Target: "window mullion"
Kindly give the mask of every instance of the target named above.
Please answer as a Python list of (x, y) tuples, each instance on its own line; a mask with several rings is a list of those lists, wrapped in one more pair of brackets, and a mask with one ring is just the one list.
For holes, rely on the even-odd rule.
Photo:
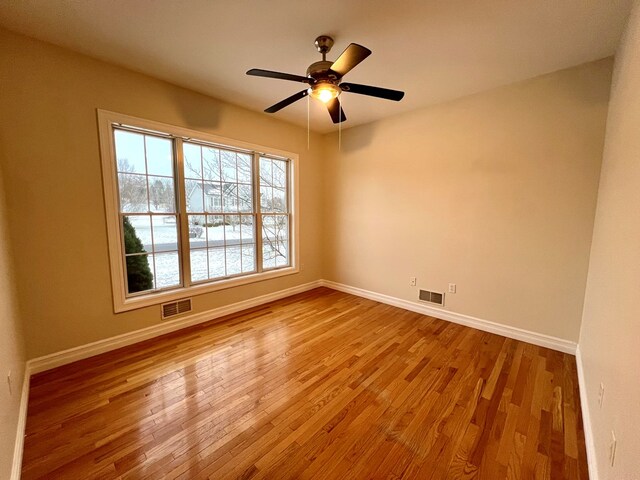
[[(149, 179), (149, 171), (147, 149), (147, 143), (146, 136), (143, 136), (144, 159), (145, 163), (145, 177), (147, 197), (147, 214), (149, 215), (150, 223), (151, 251), (153, 282), (153, 290), (156, 290), (157, 286), (156, 257), (155, 252), (154, 223), (151, 214), (151, 208), (150, 191), (151, 191)], [(126, 263), (126, 257), (125, 259), (125, 265)]]
[(184, 170), (184, 161), (183, 142), (181, 138), (174, 138), (174, 153), (176, 173), (175, 171), (177, 199), (177, 209), (179, 224), (179, 244), (180, 258), (182, 277), (182, 283), (185, 288), (191, 286), (191, 270), (189, 244), (189, 221), (186, 209), (186, 184)]
[(253, 210), (255, 219), (254, 224), (255, 230), (254, 235), (255, 241), (256, 271), (260, 274), (263, 270), (263, 260), (262, 237), (262, 220), (260, 198), (260, 154), (254, 151), (253, 156)]

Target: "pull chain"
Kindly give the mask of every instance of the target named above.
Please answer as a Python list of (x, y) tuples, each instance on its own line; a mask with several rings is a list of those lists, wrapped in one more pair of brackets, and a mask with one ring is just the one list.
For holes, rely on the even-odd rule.
[(341, 134), (342, 118), (342, 114), (343, 110), (341, 106), (339, 112), (339, 151), (341, 151)]
[(308, 94), (307, 96), (307, 148), (309, 151), (310, 147), (310, 100)]

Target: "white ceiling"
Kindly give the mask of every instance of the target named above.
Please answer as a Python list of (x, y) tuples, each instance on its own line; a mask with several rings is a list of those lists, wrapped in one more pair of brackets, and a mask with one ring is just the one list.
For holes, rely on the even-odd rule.
[[(312, 42), (320, 33), (333, 36), (336, 43), (328, 58), (333, 61), (351, 41), (370, 48), (374, 53), (346, 76), (344, 80), (406, 91), (405, 97), (400, 103), (353, 94), (341, 95), (347, 118), (345, 128), (612, 55), (615, 51), (629, 11), (631, 0), (273, 0), (0, 0), (0, 26), (95, 57), (258, 111), (302, 89), (302, 84), (244, 75), (250, 67), (304, 75), (308, 65), (321, 59)], [(311, 101), (311, 129), (324, 133), (336, 129), (322, 105)], [(277, 118), (307, 126), (307, 101), (303, 100), (275, 114)]]

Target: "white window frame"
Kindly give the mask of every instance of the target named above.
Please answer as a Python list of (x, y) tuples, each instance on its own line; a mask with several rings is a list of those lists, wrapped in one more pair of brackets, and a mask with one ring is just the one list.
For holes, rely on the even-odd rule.
[[(190, 296), (199, 295), (220, 290), (298, 273), (299, 269), (299, 229), (298, 210), (299, 200), (298, 155), (294, 153), (167, 124), (109, 111), (97, 109), (107, 232), (114, 311), (117, 313), (154, 305)], [(119, 125), (129, 126), (144, 130), (148, 130), (150, 134), (161, 132), (186, 141), (195, 139), (205, 142), (253, 152), (257, 154), (288, 159), (290, 164), (289, 171), (290, 239), (289, 266), (235, 277), (190, 285), (191, 280), (183, 269), (183, 281), (186, 286), (180, 286), (169, 290), (155, 291), (128, 297), (126, 290), (126, 276), (120, 220), (119, 204), (120, 200), (117, 182), (117, 165), (113, 131), (113, 127)], [(189, 245), (188, 226), (186, 233), (183, 227), (179, 233), (182, 245)], [(262, 247), (262, 233), (256, 226), (256, 250)], [(177, 182), (183, 182), (181, 164), (175, 177)], [(178, 211), (179, 223), (187, 224), (179, 206)], [(177, 157), (176, 162), (183, 162), (181, 152)], [(182, 192), (183, 186), (176, 186)]]

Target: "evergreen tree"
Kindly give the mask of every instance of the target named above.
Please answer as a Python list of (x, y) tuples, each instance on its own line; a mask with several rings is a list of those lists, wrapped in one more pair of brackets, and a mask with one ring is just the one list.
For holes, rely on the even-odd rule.
[[(153, 289), (153, 275), (149, 266), (147, 255), (126, 256), (127, 277), (129, 293), (133, 293), (146, 290)], [(146, 252), (141, 241), (137, 235), (135, 229), (131, 224), (127, 216), (123, 219), (125, 251), (128, 254)]]

